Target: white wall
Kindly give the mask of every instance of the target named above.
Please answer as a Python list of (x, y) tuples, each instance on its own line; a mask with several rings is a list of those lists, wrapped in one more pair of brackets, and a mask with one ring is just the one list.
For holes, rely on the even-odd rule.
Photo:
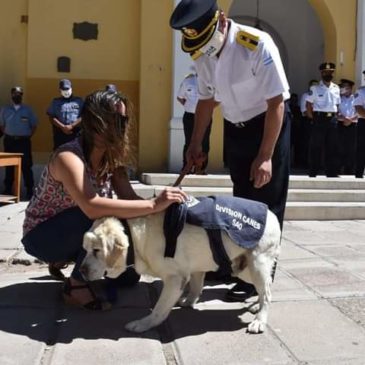
[[(182, 169), (184, 136), (183, 129), (182, 118), (184, 111), (182, 107), (176, 98), (179, 86), (183, 79), (189, 72), (189, 67), (192, 63), (190, 56), (185, 53), (181, 50), (181, 31), (174, 31), (173, 38), (173, 75), (172, 79), (173, 85), (173, 92), (171, 96), (172, 110), (172, 116), (170, 121), (169, 140), (169, 151), (168, 172), (178, 172)], [(179, 0), (174, 0), (174, 7), (181, 1)]]
[(306, 91), (309, 79), (317, 79), (320, 77), (318, 69), (319, 64), (325, 61), (334, 61), (332, 60), (324, 60), (324, 42), (323, 31), (317, 15), (315, 11), (307, 1), (299, 0), (261, 0), (257, 2), (256, 0), (235, 0), (230, 8), (229, 16), (241, 24), (254, 25), (254, 21), (257, 13), (257, 3), (259, 3), (259, 17), (262, 21), (261, 25), (263, 30), (271, 34), (279, 48), (292, 92), (300, 94)]
[(358, 8), (357, 41), (357, 47), (356, 70), (356, 85), (365, 85), (364, 78), (362, 71), (365, 70), (365, 0), (358, 0)]

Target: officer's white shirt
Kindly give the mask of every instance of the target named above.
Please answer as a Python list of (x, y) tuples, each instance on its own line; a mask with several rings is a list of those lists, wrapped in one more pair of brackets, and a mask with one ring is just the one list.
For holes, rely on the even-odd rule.
[[(354, 106), (354, 102), (355, 98), (353, 94), (352, 94), (348, 97), (344, 96), (341, 96), (341, 102), (339, 106), (339, 111), (342, 116), (352, 119), (352, 118), (356, 117), (357, 114)], [(341, 120), (341, 116), (337, 119)]]
[(328, 88), (321, 80), (320, 83), (311, 87), (309, 93), (307, 97), (307, 101), (313, 104), (313, 111), (320, 112), (338, 112), (338, 106), (341, 102), (340, 95), (340, 90), (339, 86), (331, 82)]
[[(280, 56), (279, 52), (270, 35), (255, 28), (237, 24), (230, 19), (230, 28), (226, 42), (220, 54), (219, 58), (203, 55), (195, 61), (198, 75), (199, 99), (208, 99), (213, 98), (221, 103), (223, 117), (234, 123), (247, 121), (267, 110), (267, 100), (279, 95), (283, 95), (285, 101), (290, 98), (289, 87)], [(260, 38), (256, 50), (251, 50), (236, 42), (236, 35), (241, 29)]]
[(361, 106), (365, 108), (365, 86), (358, 89), (355, 94), (354, 106)]
[(185, 112), (191, 113), (195, 113), (196, 106), (198, 102), (199, 98), (198, 93), (198, 86), (197, 77), (195, 74), (191, 74), (186, 77), (182, 82), (178, 91), (178, 92), (177, 96), (182, 99), (185, 99), (185, 104), (183, 105)]
[(306, 106), (307, 98), (309, 94), (310, 93), (306, 92), (301, 96), (300, 105), (300, 109), (302, 114), (306, 113)]

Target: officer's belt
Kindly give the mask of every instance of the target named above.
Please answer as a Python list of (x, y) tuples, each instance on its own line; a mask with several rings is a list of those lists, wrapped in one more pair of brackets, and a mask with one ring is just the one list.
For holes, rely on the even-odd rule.
[(17, 136), (5, 135), (5, 139), (6, 138), (14, 140), (25, 140), (30, 138), (30, 136)]
[(335, 112), (326, 112), (314, 111), (314, 113), (313, 114), (317, 116), (328, 117), (326, 118), (331, 118), (335, 116), (336, 116), (337, 113)]

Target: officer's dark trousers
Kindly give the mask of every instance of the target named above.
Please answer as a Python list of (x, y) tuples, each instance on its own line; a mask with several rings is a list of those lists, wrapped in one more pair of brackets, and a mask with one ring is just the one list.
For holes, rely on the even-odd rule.
[[(195, 114), (191, 113), (185, 112), (183, 116), (183, 126), (184, 130), (185, 142), (183, 150), (183, 167), (185, 167), (186, 163), (186, 152), (189, 146), (191, 139), (193, 131)], [(207, 166), (208, 162), (208, 155), (210, 148), (210, 139), (211, 125), (211, 121), (205, 133), (202, 143), (202, 152), (204, 152), (205, 153), (207, 157), (202, 167), (203, 170), (205, 170)]]
[[(14, 137), (6, 135), (4, 137), (4, 152), (15, 153), (23, 153), (21, 166), (24, 183), (28, 192), (31, 193), (33, 189), (34, 185), (34, 181), (32, 169), (31, 137)], [(6, 192), (11, 194), (14, 178), (14, 167), (10, 166), (6, 167), (5, 174), (5, 178), (4, 183)]]
[(323, 147), (324, 149), (324, 166), (326, 177), (334, 177), (338, 176), (339, 157), (338, 150), (338, 123), (335, 116), (327, 117), (325, 113), (314, 113), (313, 126), (309, 147), (309, 176), (314, 177), (319, 173), (321, 165)]
[(355, 176), (359, 178), (363, 177), (364, 170), (365, 166), (365, 119), (363, 118), (359, 118), (357, 128), (357, 140), (356, 159)]
[(356, 147), (357, 124), (352, 124), (348, 126), (344, 126), (340, 121), (338, 127), (339, 148), (340, 156), (340, 165), (342, 170), (341, 173), (348, 175), (352, 175), (354, 174)]
[(231, 123), (226, 123), (226, 127), (225, 142), (227, 163), (233, 184), (233, 192), (234, 196), (250, 199), (266, 203), (278, 218), (281, 228), (283, 223), (288, 187), (290, 163), (290, 116), (285, 112), (283, 125), (278, 139), (272, 160), (272, 178), (269, 183), (258, 189), (253, 186), (253, 181), (250, 181), (250, 171), (252, 162), (257, 156), (262, 139), (264, 130), (265, 114), (260, 115), (247, 122), (244, 127), (240, 128), (236, 127)]

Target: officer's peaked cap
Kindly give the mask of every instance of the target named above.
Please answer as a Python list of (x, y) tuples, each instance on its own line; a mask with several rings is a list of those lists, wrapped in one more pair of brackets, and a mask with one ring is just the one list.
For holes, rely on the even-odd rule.
[(328, 62), (324, 62), (326, 63), (322, 63), (319, 67), (319, 70), (322, 71), (326, 71), (326, 70), (330, 71), (334, 71), (336, 69), (336, 65), (334, 63)]
[(16, 93), (23, 94), (23, 88), (19, 86), (16, 86), (11, 88), (11, 93)]
[(170, 19), (170, 26), (174, 29), (182, 31), (182, 51), (191, 53), (197, 50), (207, 44), (213, 35), (218, 23), (219, 13), (217, 4), (217, 0), (182, 0), (175, 9)]
[(60, 80), (59, 84), (59, 88), (62, 90), (67, 90), (71, 88), (72, 86), (71, 81), (67, 79), (64, 79)]

